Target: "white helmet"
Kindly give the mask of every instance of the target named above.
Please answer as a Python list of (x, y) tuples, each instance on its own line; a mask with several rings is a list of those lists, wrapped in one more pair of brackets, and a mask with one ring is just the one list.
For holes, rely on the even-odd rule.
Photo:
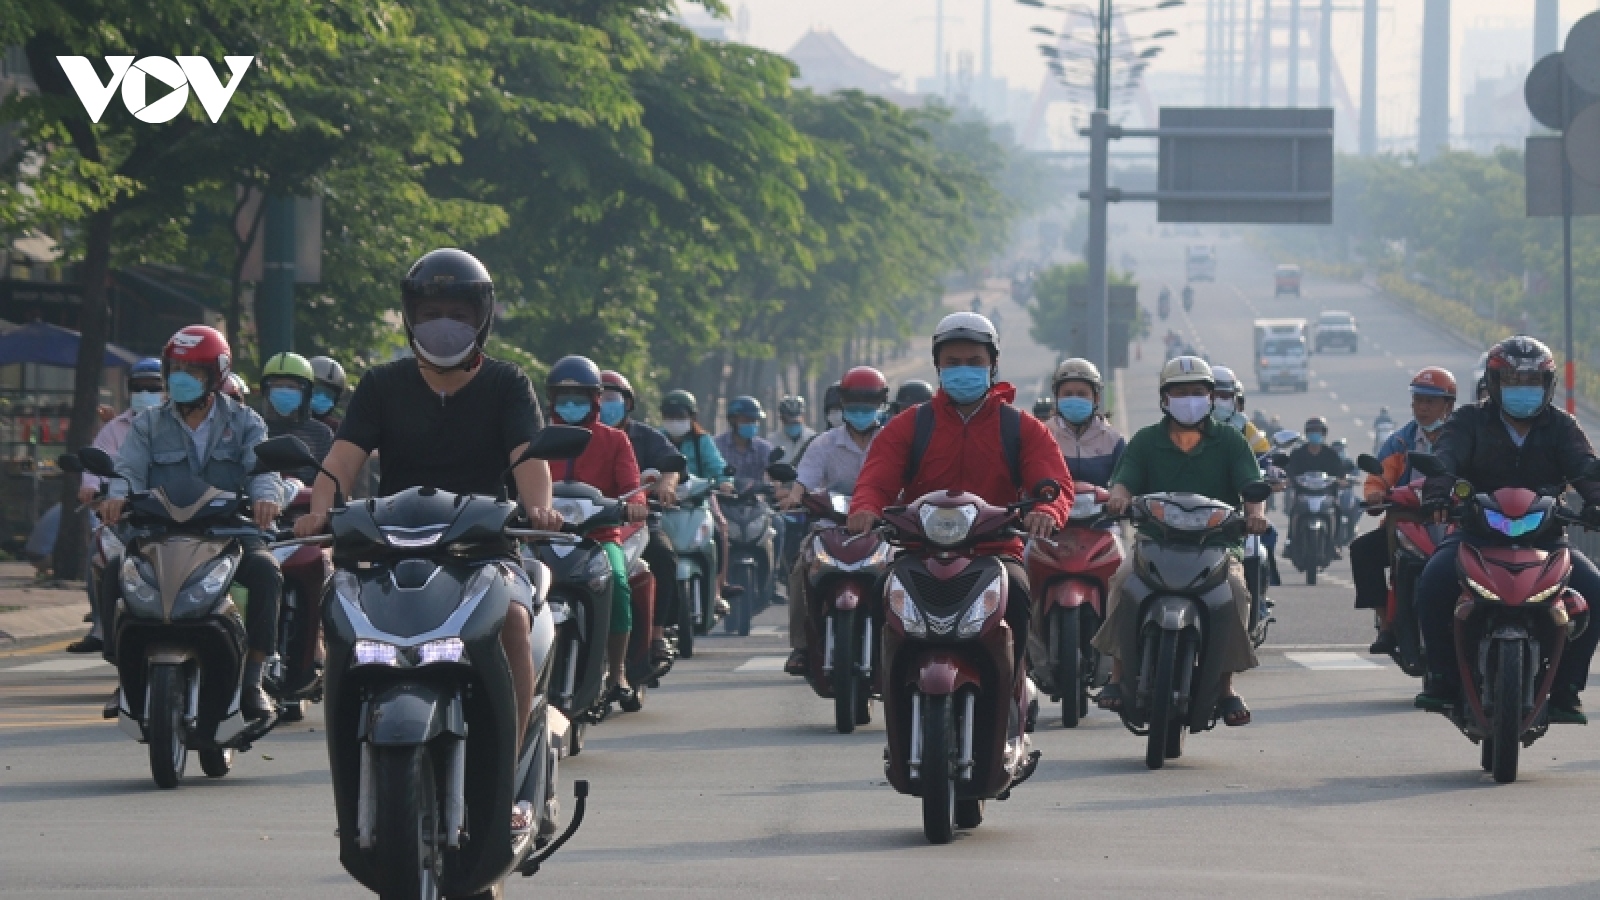
[(1217, 386), (1213, 370), (1204, 359), (1194, 356), (1179, 356), (1173, 358), (1164, 365), (1160, 377), (1160, 390), (1164, 392), (1170, 386), (1181, 384), (1202, 383), (1213, 389)]
[(1230, 368), (1222, 366), (1212, 366), (1211, 368), (1216, 392), (1235, 394), (1239, 393), (1239, 385), (1236, 377)]
[(940, 346), (948, 341), (968, 341), (985, 345), (989, 348), (992, 360), (997, 364), (998, 358), (998, 333), (995, 327), (987, 317), (975, 312), (964, 311), (950, 314), (942, 319), (934, 331), (932, 339), (932, 350), (935, 364)]

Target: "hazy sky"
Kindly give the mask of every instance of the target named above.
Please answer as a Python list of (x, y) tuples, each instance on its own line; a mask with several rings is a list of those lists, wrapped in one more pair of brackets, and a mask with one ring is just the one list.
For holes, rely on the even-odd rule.
[[(882, 67), (901, 74), (907, 87), (916, 78), (934, 74), (935, 12), (939, 0), (727, 0), (731, 10), (744, 9), (749, 26), (744, 41), (779, 52), (788, 50), (810, 27), (830, 29), (860, 55)], [(1380, 130), (1392, 134), (1415, 134), (1423, 0), (1380, 0)], [(1452, 7), (1453, 128), (1459, 130), (1462, 52), (1468, 30), (1491, 28), (1527, 30), (1524, 46), (1508, 40), (1476, 42), (1476, 55), (1532, 56), (1531, 29), (1534, 0), (1454, 0)], [(1056, 26), (1061, 14), (1019, 6), (1014, 0), (992, 0), (994, 71), (1019, 87), (1037, 88), (1045, 71), (1036, 47), (1041, 38), (1028, 32), (1030, 25)], [(1153, 66), (1151, 73), (1199, 71), (1204, 47), (1205, 0), (1188, 0), (1187, 7), (1138, 16), (1132, 28), (1139, 35), (1170, 27), (1180, 32)], [(947, 19), (945, 42), (953, 68), (962, 54), (970, 54), (974, 70), (979, 65), (983, 0), (943, 0)], [(1361, 0), (1336, 0), (1335, 7), (1351, 10), (1335, 13), (1335, 56), (1353, 95), (1359, 93)], [(1598, 6), (1596, 0), (1564, 0), (1561, 5), (1563, 37), (1570, 23)], [(1315, 102), (1315, 81), (1302, 78), (1303, 103)], [(1301, 0), (1303, 11), (1320, 9), (1321, 0)], [(1273, 0), (1274, 9), (1286, 11), (1291, 0)], [(1155, 0), (1137, 0), (1124, 6), (1150, 5)], [(1263, 0), (1250, 0), (1258, 12)]]

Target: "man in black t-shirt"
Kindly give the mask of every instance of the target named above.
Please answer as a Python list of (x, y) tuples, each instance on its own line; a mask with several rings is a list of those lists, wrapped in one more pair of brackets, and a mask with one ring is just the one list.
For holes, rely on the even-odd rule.
[[(519, 457), (544, 423), (532, 382), (517, 366), (483, 355), (493, 316), (493, 288), (488, 272), (477, 259), (458, 249), (439, 249), (426, 254), (407, 273), (402, 292), (404, 322), (415, 356), (372, 368), (359, 383), (324, 466), (342, 484), (350, 484), (373, 451), (382, 457), (380, 494), (386, 496), (414, 487), (431, 487), (450, 492), (495, 495), (499, 490), (501, 473)], [(535, 677), (530, 643), (531, 610), (513, 603), (501, 632), (516, 691), (519, 717), (518, 746), (531, 711)], [(512, 472), (517, 492), (534, 529), (558, 529), (563, 519), (552, 510), (551, 476), (546, 462), (536, 459), (521, 463)], [(311, 512), (295, 523), (297, 536), (325, 533), (335, 485), (325, 474), (315, 481)]]

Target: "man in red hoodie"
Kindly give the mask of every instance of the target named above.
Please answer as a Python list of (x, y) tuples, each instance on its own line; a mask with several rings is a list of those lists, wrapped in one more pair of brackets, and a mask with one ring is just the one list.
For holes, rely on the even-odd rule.
[[(1043, 423), (1010, 405), (1016, 394), (1012, 384), (997, 381), (998, 335), (991, 321), (976, 312), (960, 312), (945, 317), (934, 331), (932, 349), (941, 387), (930, 402), (934, 425), (915, 470), (910, 472), (919, 408), (915, 407), (893, 418), (876, 436), (855, 486), (847, 528), (860, 534), (877, 523), (885, 506), (909, 502), (936, 490), (967, 491), (996, 506), (1015, 502), (1041, 481), (1052, 478), (1062, 489), (1055, 502), (1037, 507), (1022, 520), (1031, 536), (1047, 536), (1067, 522), (1074, 494), (1071, 478), (1057, 443)], [(1026, 643), (1031, 602), (1027, 574), (1021, 562), (1023, 542), (1015, 539), (985, 549), (1003, 557), (1012, 595), (1023, 602), (1009, 603), (1005, 614), (1020, 658)], [(1007, 418), (1015, 422), (1016, 446), (1008, 454), (1002, 434)]]
[[(584, 452), (574, 459), (550, 462), (552, 480), (581, 482), (599, 490), (605, 497), (618, 498), (639, 488), (642, 477), (627, 433), (598, 422), (601, 372), (593, 361), (581, 356), (567, 356), (553, 364), (547, 376), (546, 387), (555, 417), (562, 424), (588, 428), (593, 436)], [(642, 704), (629, 685), (624, 671), (632, 624), (632, 601), (625, 560), (620, 546), (621, 528), (607, 528), (594, 531), (589, 536), (603, 547), (611, 564), (613, 577), (612, 608), (607, 647), (610, 695), (625, 711), (637, 711)], [(643, 521), (648, 516), (648, 506), (636, 496), (628, 500), (628, 521)]]

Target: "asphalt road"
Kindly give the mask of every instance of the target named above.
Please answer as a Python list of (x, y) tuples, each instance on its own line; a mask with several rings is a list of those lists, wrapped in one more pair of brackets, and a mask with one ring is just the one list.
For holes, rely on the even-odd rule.
[[(1479, 771), (1477, 750), (1442, 720), (1410, 709), (1415, 683), (1386, 663), (1349, 650), (1370, 640), (1370, 622), (1350, 608), (1349, 589), (1331, 578), (1324, 585), (1279, 587), (1279, 619), (1262, 666), (1238, 682), (1255, 711), (1255, 724), (1191, 737), (1185, 756), (1159, 773), (1143, 768), (1142, 742), (1098, 710), (1071, 733), (1046, 718), (1033, 739), (1044, 755), (1039, 773), (1004, 803), (990, 803), (986, 824), (939, 848), (923, 843), (917, 800), (897, 795), (883, 781), (879, 724), (842, 737), (831, 729), (831, 705), (779, 670), (785, 650), (781, 607), (763, 615), (757, 636), (706, 640), (639, 712), (594, 729), (584, 756), (563, 763), (563, 779), (586, 778), (593, 784), (588, 825), (537, 877), (512, 881), (507, 896), (841, 897), (1018, 896), (1152, 897), (1594, 897), (1600, 890), (1600, 840), (1589, 829), (1600, 794), (1600, 748), (1587, 728), (1558, 728), (1524, 754), (1521, 781), (1498, 786)], [(46, 649), (0, 659), (0, 894), (9, 897), (362, 897), (338, 864), (319, 712), (271, 734), (218, 782), (193, 773), (178, 791), (160, 792), (149, 781), (144, 751), (96, 714), (112, 685), (108, 668)], [(1189, 324), (1214, 360), (1248, 364), (1251, 309), (1347, 308), (1357, 314), (1369, 340), (1356, 357), (1316, 356), (1315, 393), (1251, 397), (1289, 422), (1316, 411), (1332, 418), (1335, 435), (1359, 433), (1381, 402), (1403, 410), (1406, 373), (1429, 361), (1468, 371), (1474, 356), (1354, 289), (1308, 280), (1306, 298), (1269, 307), (1271, 265), (1238, 244), (1223, 244), (1220, 282), (1202, 286)], [(1135, 425), (1153, 421), (1155, 343), (1129, 373), (1129, 414)], [(1183, 240), (1124, 245), (1156, 274), (1177, 260)], [(1012, 351), (1019, 366), (1041, 366)]]

